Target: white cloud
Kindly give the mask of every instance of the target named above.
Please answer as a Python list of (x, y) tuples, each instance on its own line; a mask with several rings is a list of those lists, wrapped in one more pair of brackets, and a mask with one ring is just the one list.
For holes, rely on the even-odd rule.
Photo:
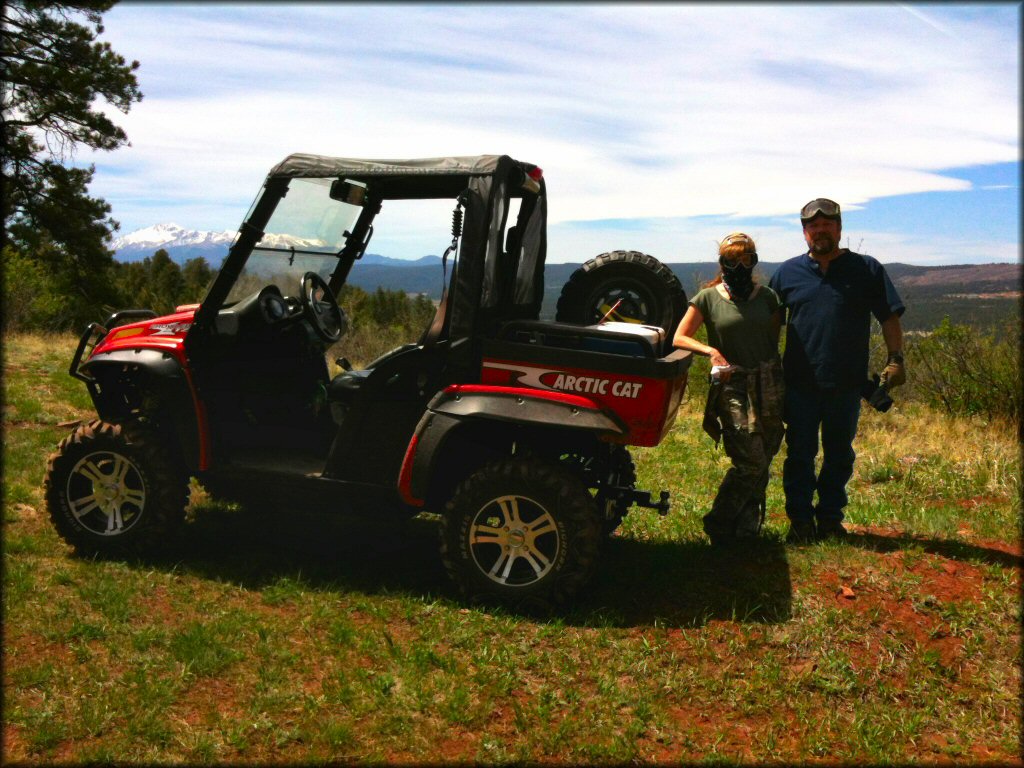
[[(638, 250), (652, 255), (666, 262), (708, 262), (717, 260), (717, 241), (730, 231), (739, 230), (746, 232), (755, 240), (761, 261), (779, 262), (806, 251), (798, 216), (773, 222), (739, 225), (720, 219), (667, 219), (645, 228), (607, 226), (580, 228), (571, 224), (553, 225), (549, 230), (548, 260), (552, 262), (581, 262), (611, 250)], [(850, 227), (843, 233), (842, 246), (874, 256), (884, 263), (895, 262), (924, 265), (1020, 261), (1020, 243), (968, 238), (956, 239), (935, 236), (882, 231)]]
[[(132, 140), (132, 148), (99, 157), (95, 191), (107, 198), (127, 228), (152, 224), (161, 200), (186, 227), (234, 228), (269, 167), (293, 151), (368, 157), (401, 157), (505, 152), (542, 165), (551, 191), (550, 210), (553, 222), (614, 218), (789, 215), (811, 195), (827, 194), (849, 207), (887, 196), (967, 189), (969, 183), (942, 175), (943, 169), (1019, 161), (1017, 8), (995, 7), (988, 16), (880, 5), (499, 5), (477, 6), (386, 5), (125, 5), (107, 13), (107, 37), (124, 56), (139, 59), (144, 100), (119, 120)], [(234, 205), (236, 216), (215, 221)]]

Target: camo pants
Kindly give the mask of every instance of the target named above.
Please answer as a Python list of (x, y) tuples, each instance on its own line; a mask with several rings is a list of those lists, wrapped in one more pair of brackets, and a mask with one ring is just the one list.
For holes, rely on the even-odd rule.
[(765, 492), (769, 479), (770, 463), (780, 448), (784, 433), (782, 414), (784, 395), (781, 366), (775, 360), (756, 369), (735, 373), (727, 383), (716, 383), (711, 386), (705, 414), (705, 429), (717, 440), (716, 431), (720, 436), (726, 453), (733, 463), (724, 477), (710, 511), (703, 519), (704, 529), (709, 536), (742, 537), (757, 536), (765, 516)]

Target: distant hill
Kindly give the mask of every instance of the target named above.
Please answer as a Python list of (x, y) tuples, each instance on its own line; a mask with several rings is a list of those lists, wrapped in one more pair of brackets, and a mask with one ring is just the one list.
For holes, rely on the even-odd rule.
[[(923, 266), (894, 263), (885, 265), (908, 309), (903, 319), (906, 330), (927, 330), (933, 328), (946, 316), (957, 322), (984, 327), (1000, 326), (1012, 321), (1020, 322), (1022, 267), (1017, 262), (973, 265)], [(187, 259), (202, 255), (213, 267), (218, 267), (235, 236), (235, 232), (206, 232), (187, 230), (173, 224), (161, 224), (131, 233), (114, 241), (115, 257), (122, 261), (135, 261), (150, 256), (159, 248), (164, 248), (176, 263), (183, 264)], [(435, 299), (440, 297), (442, 282), (440, 256), (427, 255), (415, 260), (396, 259), (377, 254), (367, 254), (354, 266), (348, 282), (371, 292), (381, 286), (414, 294), (423, 293)], [(548, 263), (545, 268), (545, 296), (541, 313), (543, 317), (553, 318), (560, 290), (580, 263)], [(666, 263), (679, 278), (688, 295), (693, 295), (701, 284), (713, 278), (719, 270), (716, 262)], [(762, 279), (768, 280), (780, 263), (761, 262), (758, 266)]]
[(995, 263), (982, 265), (952, 265), (936, 267), (924, 267), (901, 264), (885, 265), (908, 308), (902, 320), (906, 330), (928, 330), (935, 327), (947, 316), (954, 322), (980, 327), (1000, 329), (1010, 325), (1019, 332), (1021, 319), (1022, 267), (1020, 263)]
[[(907, 307), (903, 320), (905, 330), (930, 330), (946, 316), (957, 322), (983, 327), (995, 327), (1020, 318), (1022, 269), (1020, 264), (1005, 263), (977, 265), (922, 266), (893, 263), (885, 266)], [(434, 299), (439, 299), (442, 279), (439, 263), (428, 266), (394, 266), (366, 263), (355, 265), (348, 281), (370, 292), (382, 286), (413, 293), (426, 293)], [(541, 316), (553, 319), (558, 298), (565, 283), (580, 264), (546, 264), (544, 278), (545, 296)], [(667, 263), (679, 279), (689, 297), (695, 294), (701, 284), (713, 278), (718, 272), (717, 262)], [(768, 280), (780, 264), (763, 262), (758, 265), (762, 279)]]

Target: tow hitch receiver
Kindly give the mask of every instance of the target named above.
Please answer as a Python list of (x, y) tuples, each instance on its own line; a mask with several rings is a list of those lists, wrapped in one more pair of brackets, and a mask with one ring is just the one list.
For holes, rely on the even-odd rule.
[(615, 488), (616, 493), (614, 498), (627, 501), (627, 506), (634, 504), (638, 506), (649, 508), (657, 510), (660, 516), (666, 516), (670, 509), (670, 492), (666, 490), (659, 491), (659, 500), (655, 502), (651, 500), (652, 492), (636, 490), (631, 488)]
[(659, 501), (655, 502), (651, 500), (651, 491), (633, 491), (633, 503), (639, 506), (650, 508), (657, 510), (660, 516), (666, 516), (670, 509), (670, 493), (666, 490), (661, 490), (659, 496)]

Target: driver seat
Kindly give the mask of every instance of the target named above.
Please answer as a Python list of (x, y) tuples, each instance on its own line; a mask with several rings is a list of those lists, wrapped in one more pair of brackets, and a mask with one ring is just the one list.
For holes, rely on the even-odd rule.
[(345, 371), (334, 377), (329, 383), (327, 389), (327, 396), (332, 415), (336, 423), (340, 425), (349, 409), (352, 405), (373, 374), (379, 371), (384, 364), (401, 356), (409, 351), (420, 347), (415, 343), (408, 343), (390, 350), (373, 361), (364, 369), (357, 369)]

